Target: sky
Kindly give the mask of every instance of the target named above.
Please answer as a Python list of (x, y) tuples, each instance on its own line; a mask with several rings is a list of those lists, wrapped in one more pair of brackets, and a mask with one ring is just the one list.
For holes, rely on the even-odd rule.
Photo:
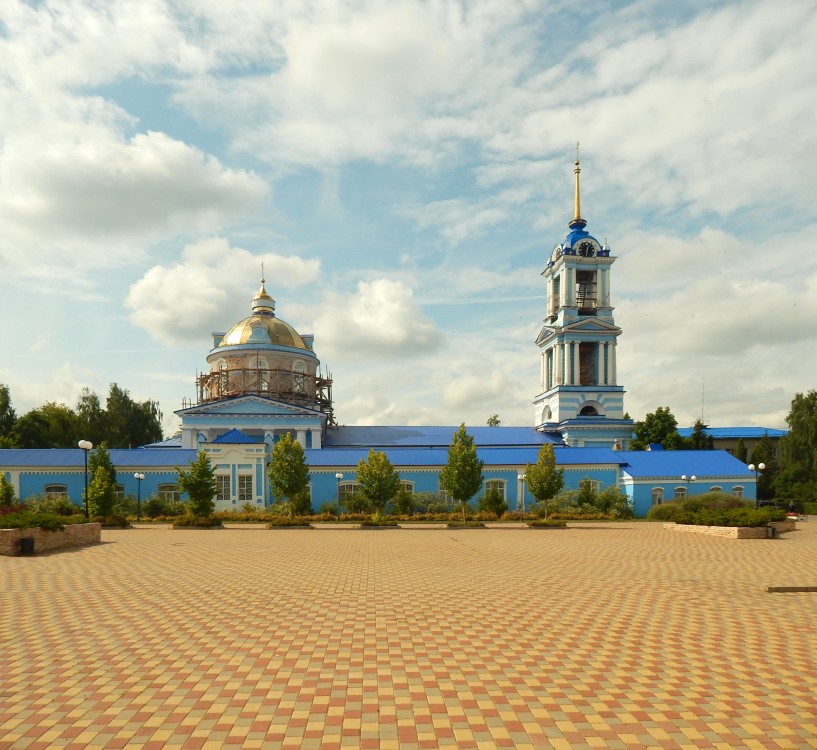
[(111, 383), (161, 405), (167, 435), (179, 425), (173, 412), (195, 397), (195, 376), (206, 368), (212, 337), (247, 316), (263, 270), (279, 316), (301, 333), (313, 333), (322, 371), (333, 376), (335, 411), (339, 424), (482, 424), (495, 413), (504, 425), (533, 425), (533, 398), (539, 393), (538, 335), (546, 310), (543, 268), (573, 216), (573, 160), (580, 141), (582, 212), (590, 232), (613, 249), (612, 294), (618, 337), (618, 384), (625, 387), (625, 408), (634, 419), (667, 405), (683, 427), (702, 417), (713, 426), (783, 426), (794, 394), (817, 388), (817, 7), (812, 0), (757, 1), (382, 0), (3, 0), (0, 13), (0, 381), (8, 385), (18, 416), (49, 401), (75, 406), (84, 386), (104, 397)]

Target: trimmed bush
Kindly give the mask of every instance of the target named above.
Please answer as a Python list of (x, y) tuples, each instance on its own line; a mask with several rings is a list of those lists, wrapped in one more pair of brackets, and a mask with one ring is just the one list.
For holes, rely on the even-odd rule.
[(528, 522), (528, 526), (532, 528), (566, 528), (567, 525), (565, 521), (551, 517), (547, 519), (538, 519)]
[(47, 531), (62, 531), (66, 525), (84, 523), (86, 519), (81, 515), (65, 516), (37, 511), (23, 510), (15, 513), (4, 514), (0, 520), (0, 527), (10, 529), (40, 528)]
[(176, 517), (173, 522), (173, 528), (222, 528), (222, 520), (214, 516), (196, 516), (188, 514)]
[(679, 524), (690, 525), (718, 526), (729, 527), (760, 527), (765, 526), (772, 521), (780, 521), (785, 519), (785, 511), (776, 508), (766, 507), (757, 509), (744, 506), (739, 508), (726, 508), (713, 510), (703, 509), (697, 511), (684, 509), (677, 514), (675, 522)]
[(276, 516), (267, 523), (267, 528), (295, 527), (300, 528), (311, 528), (310, 519), (302, 517), (294, 517)]

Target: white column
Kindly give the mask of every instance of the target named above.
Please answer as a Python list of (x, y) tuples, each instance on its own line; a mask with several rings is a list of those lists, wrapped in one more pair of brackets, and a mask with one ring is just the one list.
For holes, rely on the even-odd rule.
[(610, 384), (616, 384), (617, 380), (616, 369), (616, 343), (612, 342), (610, 345), (610, 365), (611, 375)]
[(296, 440), (301, 447), (306, 448), (306, 429), (298, 429), (296, 432)]
[(553, 385), (561, 385), (563, 381), (561, 369), (562, 363), (562, 344), (557, 342), (553, 347), (554, 357), (554, 372)]
[(573, 342), (573, 385), (581, 385), (580, 370), (580, 358), (579, 353), (580, 349), (579, 342)]
[(605, 356), (606, 347), (602, 341), (597, 344), (597, 384), (601, 385), (605, 384), (605, 370), (606, 369)]
[(312, 449), (321, 449), (321, 429), (311, 429), (311, 445)]

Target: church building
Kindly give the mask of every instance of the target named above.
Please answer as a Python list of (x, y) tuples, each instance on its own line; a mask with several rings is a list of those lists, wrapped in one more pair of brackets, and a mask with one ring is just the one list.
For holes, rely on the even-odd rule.
[[(303, 334), (276, 315), (276, 305), (261, 278), (261, 287), (251, 301), (249, 315), (222, 333), (214, 333), (206, 371), (196, 377), (196, 400), (176, 412), (182, 424), (179, 437), (136, 449), (109, 451), (121, 482), (120, 491), (146, 498), (157, 493), (178, 498), (177, 467), (183, 467), (205, 450), (217, 472), (217, 510), (237, 510), (248, 503), (261, 509), (273, 502), (266, 471), (273, 445), (287, 432), (304, 448), (310, 471), (313, 510), (356, 491), (356, 467), (372, 448), (384, 452), (398, 471), (405, 491), (444, 494), (439, 479), (456, 426), (424, 426), (338, 427), (334, 415), (331, 372), (320, 363), (312, 334)], [(527, 464), (536, 462), (541, 444), (553, 444), (557, 464), (565, 470), (565, 489), (577, 489), (582, 480), (590, 481), (597, 490), (616, 485), (626, 494), (637, 516), (644, 516), (652, 505), (691, 493), (719, 490), (750, 499), (755, 497), (755, 477), (748, 467), (725, 451), (629, 451), (634, 422), (625, 418), (624, 389), (618, 382), (615, 347), (622, 332), (613, 318), (613, 257), (610, 247), (589, 233), (580, 209), (579, 157), (575, 162), (574, 210), (567, 237), (553, 248), (542, 272), (547, 298), (543, 327), (535, 342), (540, 362), (538, 393), (533, 399), (534, 423), (529, 427), (469, 427), (485, 469), (482, 491), (498, 490), (513, 508), (527, 509), (534, 501), (527, 488), (524, 475)], [(40, 493), (61, 494), (81, 505), (84, 482), (84, 455), (81, 449), (0, 449), (0, 466), (21, 499)]]

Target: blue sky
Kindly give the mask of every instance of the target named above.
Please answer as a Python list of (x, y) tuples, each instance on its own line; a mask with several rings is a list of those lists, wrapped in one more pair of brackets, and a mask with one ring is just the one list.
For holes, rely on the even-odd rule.
[(494, 412), (508, 425), (531, 425), (538, 382), (537, 334), (546, 308), (540, 270), (572, 217), (574, 145), (582, 142), (582, 212), (592, 233), (612, 246), (615, 317), (620, 327), (617, 376), (634, 419), (666, 404), (685, 426), (701, 415), (714, 425), (782, 426), (793, 394), (815, 388), (817, 296), (816, 214), (817, 9), (812, 2), (538, 2), (534, 0), (243, 1), (183, 0), (7, 2), (0, 7), (0, 327), (0, 381), (8, 384), (18, 414), (51, 400), (74, 405), (84, 385), (103, 395), (114, 381), (137, 399), (159, 399), (169, 433), (210, 348), (212, 331), (224, 331), (248, 313), (263, 263), (278, 314), (302, 333), (314, 333), (316, 353), (333, 374), (337, 417), (342, 424), (482, 424)]

